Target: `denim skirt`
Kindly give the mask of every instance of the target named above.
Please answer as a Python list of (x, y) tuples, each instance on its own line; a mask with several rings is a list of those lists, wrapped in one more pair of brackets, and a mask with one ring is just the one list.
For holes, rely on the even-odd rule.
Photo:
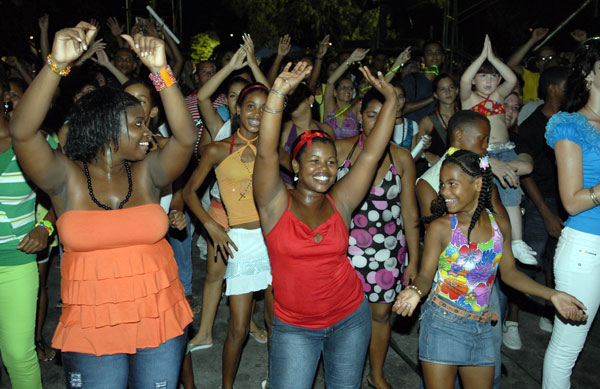
[[(419, 347), (419, 360), (438, 364), (464, 366), (495, 366), (495, 359), (491, 322), (480, 322), (456, 315), (433, 303), (428, 299), (423, 305), (420, 320)], [(444, 298), (445, 302), (451, 305), (456, 305)]]

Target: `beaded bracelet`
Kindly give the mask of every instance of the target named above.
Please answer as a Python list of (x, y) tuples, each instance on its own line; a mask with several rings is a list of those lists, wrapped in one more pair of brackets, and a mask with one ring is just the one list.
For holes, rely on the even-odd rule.
[(410, 285), (405, 288), (410, 289), (411, 289), (417, 292), (418, 296), (419, 296), (419, 300), (421, 300), (423, 296), (422, 293), (419, 288), (414, 285)]
[(66, 77), (71, 71), (71, 66), (66, 66), (66, 68), (61, 70), (58, 66), (54, 61), (51, 54), (47, 54), (49, 55), (46, 58), (46, 62), (47, 64), (53, 72), (63, 77)]
[(35, 227), (42, 227), (47, 230), (49, 236), (51, 236), (53, 234), (54, 230), (54, 228), (51, 222), (47, 220), (43, 220), (38, 222), (35, 224)]
[(149, 74), (149, 78), (150, 78), (157, 92), (159, 92), (166, 88), (168, 88), (173, 85), (177, 82), (169, 65), (161, 69), (157, 72)]
[(593, 202), (596, 206), (599, 205), (600, 205), (600, 201), (594, 191), (593, 187), (591, 188), (589, 188), (590, 196)]

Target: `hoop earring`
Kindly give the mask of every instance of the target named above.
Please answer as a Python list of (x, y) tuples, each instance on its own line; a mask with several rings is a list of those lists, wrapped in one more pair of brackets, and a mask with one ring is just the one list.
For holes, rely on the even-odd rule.
[(108, 146), (106, 150), (106, 159), (108, 167), (111, 168), (113, 167), (112, 154), (111, 150), (111, 146)]
[(591, 89), (592, 81), (590, 80), (586, 80), (585, 89), (588, 91), (592, 90)]

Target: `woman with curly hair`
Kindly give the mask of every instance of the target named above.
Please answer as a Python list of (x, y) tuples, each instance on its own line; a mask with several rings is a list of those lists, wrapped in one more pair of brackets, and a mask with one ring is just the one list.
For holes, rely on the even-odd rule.
[(48, 193), (58, 217), (57, 225), (65, 251), (62, 261), (61, 295), (64, 306), (53, 340), (53, 347), (61, 349), (67, 387), (163, 387), (175, 388), (186, 343), (185, 328), (193, 318), (179, 279), (172, 249), (165, 238), (170, 219), (159, 204), (160, 192), (181, 174), (192, 155), (196, 131), (166, 59), (164, 42), (156, 38), (122, 35), (150, 71), (155, 88), (159, 91), (173, 135), (160, 150), (148, 153), (151, 134), (144, 122), (144, 110), (136, 98), (123, 91), (103, 88), (85, 95), (74, 106), (69, 116), (65, 153), (50, 149), (39, 129), (61, 78), (68, 75), (71, 64), (85, 51), (97, 32), (94, 26), (81, 21), (76, 27), (58, 30), (46, 65), (28, 89), (14, 113), (10, 128), (14, 149), (24, 170), (37, 186)]
[(585, 320), (584, 305), (572, 296), (540, 285), (516, 269), (511, 247), (510, 223), (507, 218), (493, 213), (492, 200), (493, 181), (489, 158), (464, 150), (458, 150), (444, 160), (440, 174), (440, 190), (438, 198), (432, 205), (432, 216), (424, 220), (430, 223), (425, 240), (425, 245), (420, 272), (413, 283), (400, 293), (393, 309), (403, 316), (411, 316), (422, 297), (427, 295), (433, 283), (434, 292), (430, 294), (422, 308), (419, 341), (419, 355), (427, 388), (445, 388), (452, 387), (458, 371), (466, 388), (493, 388), (495, 358), (491, 326), (489, 322), (497, 319), (497, 314), (488, 311), (491, 291), (498, 267), (505, 283), (517, 290), (541, 297), (552, 302), (560, 314), (568, 320)]

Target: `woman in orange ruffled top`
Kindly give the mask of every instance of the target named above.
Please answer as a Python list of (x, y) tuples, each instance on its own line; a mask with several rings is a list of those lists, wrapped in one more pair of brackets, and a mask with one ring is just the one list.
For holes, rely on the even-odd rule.
[(52, 345), (61, 350), (68, 387), (106, 387), (117, 388), (176, 387), (180, 365), (186, 343), (185, 329), (193, 317), (179, 280), (172, 249), (164, 238), (169, 226), (169, 218), (159, 204), (160, 191), (182, 173), (191, 155), (196, 137), (195, 127), (178, 88), (166, 60), (164, 41), (151, 37), (122, 35), (152, 73), (150, 77), (160, 94), (173, 135), (162, 149), (148, 154), (150, 132), (144, 123), (144, 111), (136, 99), (125, 92), (102, 88), (85, 96), (76, 103), (68, 119), (69, 131), (64, 154), (50, 149), (39, 129), (61, 78), (68, 75), (69, 67), (87, 48), (98, 31), (94, 26), (81, 21), (77, 26), (57, 32), (47, 64), (27, 90), (14, 114), (10, 129), (14, 149), (24, 171), (40, 188), (48, 193), (58, 216), (57, 226), (65, 249), (62, 265), (61, 295), (64, 306)]

